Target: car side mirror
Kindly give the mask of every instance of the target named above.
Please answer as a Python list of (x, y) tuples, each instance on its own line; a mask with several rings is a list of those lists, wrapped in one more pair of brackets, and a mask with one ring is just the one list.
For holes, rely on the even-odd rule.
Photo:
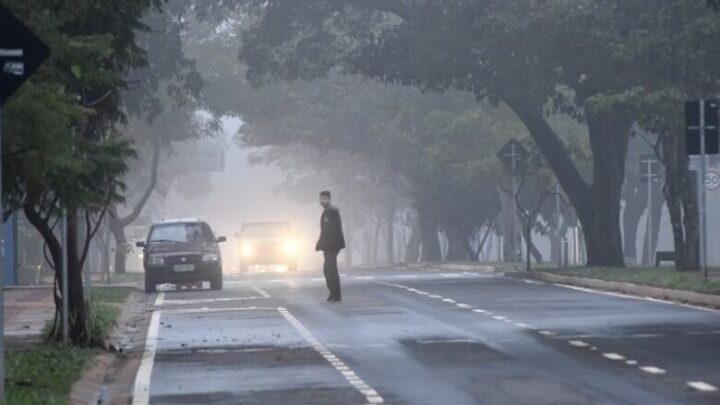
[(216, 242), (219, 243), (226, 242), (227, 238), (224, 236), (218, 236)]
[(136, 244), (136, 246), (140, 248), (144, 248), (146, 247), (146, 243), (143, 241), (137, 241)]

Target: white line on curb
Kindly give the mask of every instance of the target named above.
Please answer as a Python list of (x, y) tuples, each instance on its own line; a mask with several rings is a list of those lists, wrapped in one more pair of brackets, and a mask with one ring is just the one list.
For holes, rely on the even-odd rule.
[[(148, 329), (145, 346), (140, 365), (135, 380), (133, 392), (132, 405), (146, 405), (149, 403), (150, 391), (150, 382), (155, 355), (157, 348), (157, 341), (161, 312), (160, 310), (156, 310), (152, 314), (150, 323)], [(155, 305), (158, 306), (164, 298), (164, 293), (161, 292), (156, 298)]]

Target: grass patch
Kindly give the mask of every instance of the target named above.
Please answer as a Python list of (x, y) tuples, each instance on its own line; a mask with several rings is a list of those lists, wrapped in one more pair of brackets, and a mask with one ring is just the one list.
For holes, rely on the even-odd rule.
[(553, 273), (565, 275), (598, 279), (608, 281), (626, 282), (643, 285), (709, 294), (720, 295), (720, 279), (713, 277), (706, 281), (700, 272), (678, 272), (673, 268), (663, 267), (657, 268), (637, 267), (619, 268), (601, 267), (579, 268), (572, 268), (543, 270)]
[(136, 282), (144, 280), (144, 272), (127, 272), (125, 273), (111, 273), (111, 280), (114, 282)]
[[(8, 353), (6, 364), (7, 381), (6, 404), (31, 405), (46, 405), (67, 404), (72, 385), (80, 376), (91, 359), (98, 353), (100, 349), (66, 346), (52, 341)], [(125, 302), (132, 289), (119, 287), (93, 288), (90, 312), (91, 316), (91, 346), (101, 347), (116, 325), (121, 312), (120, 308), (115, 304)], [(46, 327), (46, 337), (51, 329), (51, 320)]]
[(127, 298), (131, 292), (133, 288), (123, 287), (92, 287), (90, 291), (90, 297), (91, 301), (95, 302), (104, 303), (123, 303)]
[(92, 319), (90, 327), (91, 345), (94, 346), (103, 346), (110, 333), (115, 327), (121, 312), (119, 308), (110, 304), (96, 303), (92, 305), (91, 312), (91, 317)]
[(97, 349), (67, 347), (59, 344), (40, 344), (34, 347), (8, 353), (6, 361), (7, 394), (7, 404), (38, 405), (68, 404), (67, 400), (73, 384), (80, 376), (90, 359), (96, 355)]

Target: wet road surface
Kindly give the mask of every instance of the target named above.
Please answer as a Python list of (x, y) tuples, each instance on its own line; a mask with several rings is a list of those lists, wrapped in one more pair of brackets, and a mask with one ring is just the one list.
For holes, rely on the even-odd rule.
[(508, 278), (493, 274), (395, 269), (353, 270), (343, 276), (343, 304), (326, 304), (327, 289), (317, 273), (227, 275), (224, 291), (190, 290), (161, 292), (157, 295), (144, 358), (137, 376), (133, 403), (172, 404), (375, 404), (720, 404), (720, 312)]

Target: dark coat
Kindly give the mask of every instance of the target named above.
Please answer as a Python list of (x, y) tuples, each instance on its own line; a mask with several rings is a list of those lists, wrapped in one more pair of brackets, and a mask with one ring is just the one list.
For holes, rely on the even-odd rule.
[(319, 239), (316, 245), (316, 251), (327, 251), (338, 252), (346, 247), (342, 227), (342, 223), (339, 211), (336, 207), (331, 206), (325, 209), (321, 217), (321, 231)]

